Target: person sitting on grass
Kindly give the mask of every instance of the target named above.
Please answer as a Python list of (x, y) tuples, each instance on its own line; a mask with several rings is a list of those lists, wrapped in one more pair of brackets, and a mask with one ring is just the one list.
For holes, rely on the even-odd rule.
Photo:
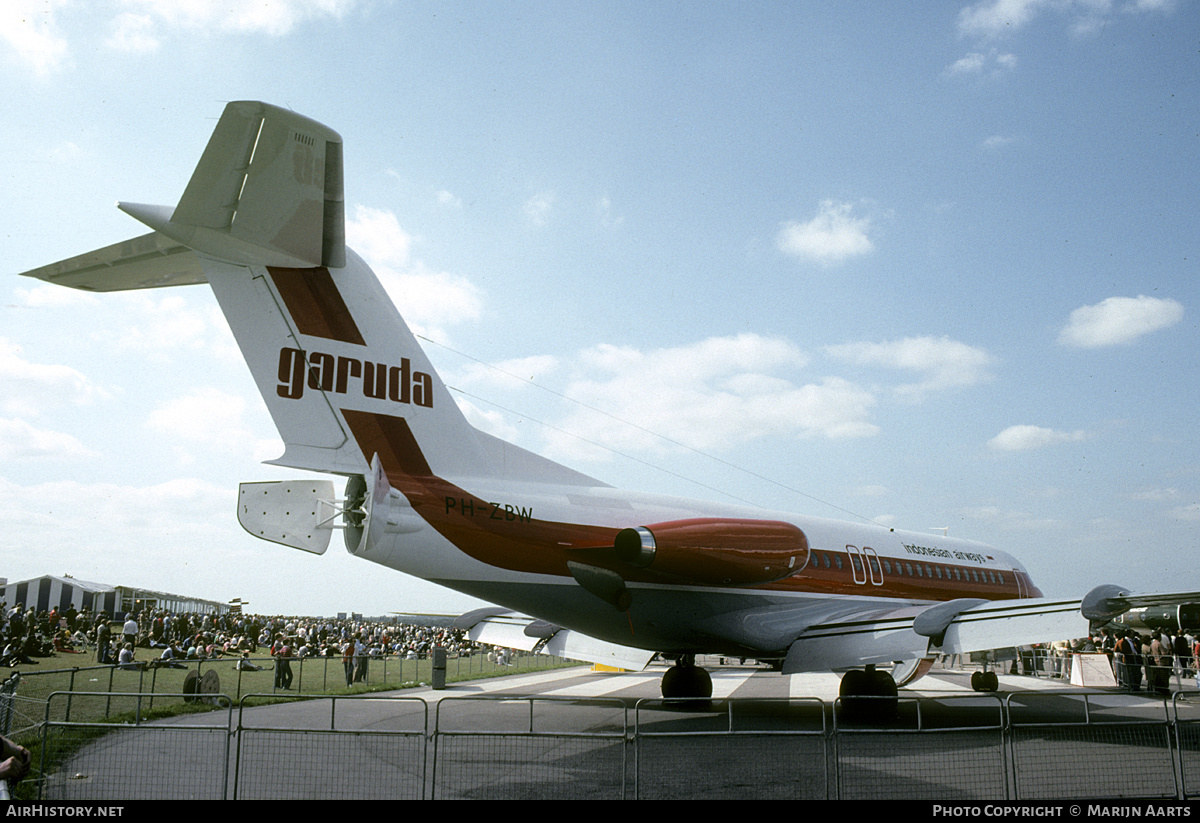
[(242, 657), (238, 662), (235, 669), (242, 671), (261, 671), (264, 667), (254, 664), (250, 659), (250, 653), (248, 650), (242, 653)]
[(147, 664), (143, 661), (138, 661), (134, 660), (133, 643), (126, 642), (119, 654), (118, 667), (128, 670), (138, 671), (142, 671), (147, 668)]

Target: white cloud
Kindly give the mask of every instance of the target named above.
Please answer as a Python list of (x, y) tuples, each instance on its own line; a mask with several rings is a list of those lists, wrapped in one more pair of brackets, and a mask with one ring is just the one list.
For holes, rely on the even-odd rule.
[(148, 32), (148, 25), (171, 32), (216, 32), (263, 35), (278, 37), (289, 34), (295, 27), (310, 20), (341, 19), (354, 5), (356, 0), (271, 0), (267, 2), (230, 3), (219, 0), (125, 0), (123, 5), (128, 11), (119, 18), (137, 17), (147, 21), (139, 25)]
[(437, 203), (441, 206), (458, 209), (462, 207), (462, 202), (460, 198), (445, 189), (436, 191), (434, 195)]
[(12, 482), (0, 476), (0, 514), (10, 523), (18, 517), (25, 528), (41, 534), (54, 535), (56, 539), (46, 541), (47, 551), (85, 535), (118, 534), (122, 537), (108, 548), (114, 553), (104, 555), (106, 565), (118, 567), (121, 553), (137, 563), (177, 562), (170, 552), (146, 552), (144, 537), (152, 538), (155, 547), (176, 534), (205, 534), (229, 530), (236, 490), (195, 479), (177, 479), (146, 487), (126, 486), (110, 483), (59, 481), (31, 485)]
[(87, 448), (76, 438), (68, 434), (37, 428), (19, 419), (8, 419), (0, 418), (0, 458), (9, 459), (50, 457), (77, 459), (96, 456), (97, 453)]
[(523, 206), (523, 212), (531, 224), (537, 227), (546, 226), (557, 196), (552, 192), (541, 192), (529, 198)]
[(618, 228), (623, 224), (624, 220), (623, 216), (615, 214), (610, 197), (604, 196), (597, 203), (597, 213), (602, 225), (608, 228)]
[(99, 301), (96, 296), (80, 289), (66, 288), (60, 285), (55, 285), (48, 283), (40, 283), (29, 288), (14, 288), (14, 294), (21, 300), (20, 305), (33, 308), (57, 308), (62, 307), (96, 305)]
[(986, 351), (946, 337), (938, 338), (925, 336), (878, 343), (863, 342), (826, 346), (825, 351), (833, 357), (859, 365), (878, 366), (925, 374), (919, 382), (900, 385), (894, 390), (901, 398), (919, 401), (929, 392), (979, 384), (993, 379), (989, 369), (994, 360)]
[(507, 442), (515, 442), (520, 438), (521, 434), (519, 427), (509, 423), (502, 412), (496, 410), (486, 411), (481, 409), (465, 397), (456, 396), (456, 403), (470, 424), (483, 431)]
[(1012, 33), (1028, 24), (1038, 13), (1048, 5), (1047, 0), (993, 0), (962, 9), (959, 14), (957, 25), (959, 33), (963, 35), (993, 37)]
[(470, 281), (459, 275), (433, 270), (412, 256), (413, 237), (403, 230), (394, 214), (389, 211), (358, 206), (352, 219), (347, 220), (346, 230), (348, 242), (369, 263), (412, 330), (439, 340), (449, 339), (444, 328), (455, 323), (478, 318), (482, 312), (482, 293)]
[[(628, 347), (602, 345), (580, 353), (579, 367), (593, 376), (576, 380), (563, 393), (590, 408), (575, 409), (559, 427), (582, 438), (622, 451), (663, 452), (671, 447), (657, 433), (690, 448), (716, 451), (763, 436), (846, 438), (873, 436), (879, 429), (869, 422), (869, 411), (875, 400), (869, 392), (837, 377), (800, 386), (777, 373), (806, 365), (807, 357), (788, 341), (747, 334), (734, 337), (711, 338), (688, 345), (645, 352)], [(566, 435), (552, 434), (548, 451), (555, 456), (580, 456), (579, 441)]]
[(57, 12), (70, 3), (65, 0), (6, 0), (0, 7), (0, 37), (15, 54), (20, 62), (26, 64), (37, 74), (46, 75), (69, 64), (69, 47), (65, 36), (58, 25)]
[(21, 357), (19, 346), (0, 337), (0, 390), (0, 410), (25, 416), (36, 416), (45, 406), (60, 403), (84, 404), (109, 397), (108, 393), (94, 384), (80, 372), (68, 366), (32, 363)]
[(1053, 518), (1037, 517), (1027, 512), (1016, 510), (1007, 510), (994, 505), (986, 505), (963, 510), (964, 517), (991, 524), (995, 528), (1011, 531), (1042, 531), (1062, 527), (1062, 522)]
[(1016, 142), (1017, 138), (998, 135), (994, 135), (987, 138), (983, 141), (982, 146), (985, 150), (992, 151), (998, 151)]
[[(340, 20), (355, 6), (357, 0), (263, 0), (259, 2), (224, 2), (220, 0), (124, 0), (120, 4), (73, 3), (69, 0), (5, 0), (0, 5), (0, 37), (22, 62), (30, 66), (36, 73), (44, 75), (69, 66), (72, 40), (96, 42), (98, 31), (108, 31), (103, 44), (113, 50), (138, 53), (152, 52), (161, 47), (163, 40), (176, 34), (195, 35), (225, 34), (282, 37), (308, 21)], [(119, 5), (121, 10), (114, 13), (108, 6)], [(92, 17), (98, 13), (104, 18), (97, 22)]]
[(1174, 500), (1180, 498), (1180, 492), (1174, 488), (1153, 488), (1132, 494), (1132, 499), (1137, 500), (1160, 501)]
[(246, 422), (247, 403), (245, 398), (218, 389), (201, 387), (187, 394), (161, 404), (150, 412), (147, 419), (147, 428), (169, 436), (175, 442), (177, 455), (183, 464), (192, 464), (197, 458), (188, 448), (193, 447), (209, 452), (218, 451), (239, 455), (249, 452), (259, 459), (269, 459), (279, 456), (283, 450), (282, 442), (275, 438), (265, 439), (255, 437)]
[(535, 355), (490, 364), (476, 363), (464, 368), (461, 378), (456, 378), (456, 382), (472, 386), (506, 388), (520, 387), (529, 382), (535, 382), (554, 371), (559, 365), (559, 359), (550, 355)]
[(190, 393), (163, 403), (149, 413), (147, 423), (150, 428), (173, 437), (222, 445), (244, 441), (248, 432), (242, 420), (246, 402), (242, 397), (213, 388), (199, 388)]
[(852, 204), (826, 200), (821, 203), (818, 215), (806, 222), (786, 221), (777, 238), (777, 247), (786, 254), (825, 264), (840, 263), (847, 259), (869, 253), (873, 250), (873, 245), (867, 234), (870, 227), (870, 219), (851, 216)]
[[(1010, 35), (1029, 25), (1043, 13), (1057, 13), (1067, 17), (1069, 31), (1075, 35), (1090, 35), (1099, 31), (1111, 20), (1115, 3), (1111, 0), (988, 0), (960, 10), (956, 27), (961, 36), (993, 38)], [(1128, 14), (1171, 11), (1175, 4), (1170, 0), (1136, 0), (1131, 3), (1123, 3), (1120, 8)]]
[(224, 320), (216, 322), (206, 300), (207, 295), (179, 292), (165, 293), (161, 290), (144, 290), (105, 295), (106, 310), (121, 315), (125, 322), (96, 329), (92, 334), (94, 339), (121, 352), (130, 351), (137, 352), (156, 362), (169, 362), (176, 352), (204, 350), (214, 337), (228, 336)]
[(114, 50), (132, 53), (149, 53), (158, 50), (161, 41), (156, 30), (156, 23), (149, 15), (127, 13), (119, 15), (113, 22), (111, 33), (104, 44)]
[(1193, 522), (1200, 521), (1200, 503), (1193, 503), (1188, 505), (1174, 508), (1170, 512), (1170, 516), (1174, 519), (1189, 522)]
[(1140, 294), (1137, 298), (1111, 297), (1096, 305), (1080, 307), (1071, 312), (1068, 322), (1059, 335), (1058, 342), (1065, 345), (1082, 348), (1093, 348), (1131, 343), (1139, 337), (1174, 325), (1182, 319), (1184, 311), (1183, 306), (1175, 300), (1149, 297)]
[(982, 75), (986, 73), (992, 76), (996, 76), (1012, 70), (1016, 67), (1017, 60), (1016, 56), (1010, 53), (1001, 53), (992, 48), (989, 52), (971, 52), (958, 60), (946, 69), (945, 74), (951, 76)]
[(1057, 444), (1082, 441), (1087, 437), (1086, 432), (1079, 430), (1072, 432), (1067, 432), (1031, 425), (1015, 425), (1007, 428), (988, 441), (988, 447), (998, 451), (1023, 451), (1043, 448)]

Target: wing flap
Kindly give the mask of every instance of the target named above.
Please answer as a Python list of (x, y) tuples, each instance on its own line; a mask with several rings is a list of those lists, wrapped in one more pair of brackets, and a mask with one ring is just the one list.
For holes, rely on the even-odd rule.
[(468, 627), (456, 620), (456, 627), (469, 628), (468, 635), (472, 641), (527, 651), (539, 651), (571, 659), (639, 671), (649, 664), (655, 653), (600, 640), (574, 631), (563, 629), (529, 617), (509, 612), (480, 617)]

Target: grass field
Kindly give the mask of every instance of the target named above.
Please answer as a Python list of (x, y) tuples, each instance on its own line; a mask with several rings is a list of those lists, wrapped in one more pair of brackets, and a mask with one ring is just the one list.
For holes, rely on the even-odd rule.
[[(251, 659), (262, 671), (238, 671), (235, 657), (185, 662), (187, 669), (154, 668), (132, 672), (112, 666), (95, 666), (93, 657), (82, 654), (63, 654), (39, 659), (38, 665), (11, 669), (0, 667), (0, 680), (7, 679), (13, 671), (19, 671), (22, 679), (17, 689), (12, 734), (19, 736), (46, 720), (86, 722), (127, 715), (132, 709), (130, 701), (95, 694), (142, 694), (139, 704), (142, 716), (185, 709), (185, 678), (192, 672), (215, 687), (210, 691), (226, 695), (236, 702), (246, 695), (303, 695), (352, 694), (409, 688), (432, 682), (433, 668), (431, 659), (412, 660), (395, 657), (370, 660), (365, 681), (347, 686), (341, 657), (291, 659), (293, 678), (290, 690), (275, 689), (275, 662), (269, 657)], [(450, 682), (576, 665), (580, 663), (543, 655), (514, 653), (506, 666), (488, 660), (485, 653), (447, 659), (446, 680)], [(148, 663), (159, 656), (153, 649), (136, 649), (135, 659)]]

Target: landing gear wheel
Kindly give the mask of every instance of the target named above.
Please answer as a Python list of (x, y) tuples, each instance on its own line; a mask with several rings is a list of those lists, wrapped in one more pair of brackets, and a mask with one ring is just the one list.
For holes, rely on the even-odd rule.
[(898, 704), (896, 683), (892, 676), (886, 672), (878, 671), (872, 666), (868, 666), (866, 670), (852, 670), (845, 673), (842, 678), (839, 690), (842, 716), (844, 720), (857, 722), (884, 721), (894, 719), (897, 713)]
[(972, 673), (971, 680), (971, 686), (974, 691), (981, 692), (994, 692), (998, 690), (998, 675), (993, 671), (981, 672), (983, 671), (977, 671)]
[(712, 696), (712, 682), (709, 673), (703, 668), (695, 665), (692, 656), (683, 657), (664, 674), (661, 683), (661, 690), (663, 698), (687, 698), (707, 702)]

